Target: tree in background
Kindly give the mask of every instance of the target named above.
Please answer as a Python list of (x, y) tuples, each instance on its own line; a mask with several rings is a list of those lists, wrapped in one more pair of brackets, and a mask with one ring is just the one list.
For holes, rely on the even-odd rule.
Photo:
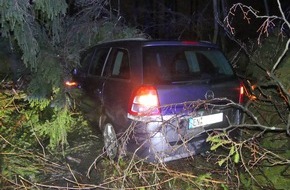
[[(1, 78), (0, 89), (0, 150), (1, 172), (0, 181), (11, 183), (15, 174), (32, 179), (36, 178), (38, 165), (44, 161), (43, 157), (48, 158), (50, 151), (56, 154), (65, 154), (65, 150), (68, 145), (67, 135), (81, 125), (83, 131), (86, 124), (79, 113), (70, 109), (67, 99), (67, 90), (64, 86), (64, 81), (69, 75), (72, 68), (78, 66), (80, 52), (89, 47), (101, 41), (143, 35), (137, 30), (126, 26), (119, 22), (108, 1), (104, 0), (76, 0), (72, 1), (58, 0), (33, 0), (29, 1), (17, 0), (0, 0), (0, 26), (1, 42), (7, 41), (6, 49), (22, 58), (15, 60), (16, 71), (22, 64), (26, 67), (25, 72), (21, 73), (13, 83), (7, 77)], [(11, 59), (7, 57), (7, 65), (12, 66)]]
[[(244, 127), (251, 130), (245, 132), (246, 139), (241, 142), (233, 145), (241, 157), (242, 168), (244, 168), (245, 172), (240, 172), (239, 179), (246, 189), (264, 188), (283, 189), (289, 186), (289, 178), (287, 178), (287, 171), (289, 174), (289, 156), (290, 114), (289, 110), (290, 106), (289, 102), (290, 98), (289, 71), (290, 61), (289, 47), (290, 43), (289, 32), (290, 27), (289, 18), (290, 14), (287, 11), (286, 1), (276, 0), (272, 6), (272, 10), (279, 10), (274, 13), (270, 12), (268, 4), (264, 0), (265, 13), (254, 9), (254, 7), (241, 3), (236, 3), (230, 6), (228, 14), (220, 24), (225, 29), (228, 37), (240, 46), (240, 50), (236, 52), (234, 61), (238, 61), (234, 65), (238, 72), (239, 76), (243, 79), (248, 100), (244, 108), (246, 121), (239, 127)], [(255, 23), (257, 28), (257, 38), (253, 39), (239, 39), (236, 35), (241, 29), (241, 22), (245, 22), (249, 27)], [(243, 59), (242, 52), (246, 54), (247, 59)], [(220, 163), (224, 164), (226, 159), (221, 159)], [(247, 26), (243, 28), (247, 31)], [(240, 67), (244, 67), (241, 72)], [(231, 150), (229, 155), (233, 154)]]
[(71, 69), (77, 66), (80, 52), (85, 49), (101, 41), (134, 36), (141, 36), (140, 32), (133, 28), (129, 28), (118, 22), (108, 1), (104, 0), (93, 1), (87, 0), (79, 0), (71, 1), (59, 0), (46, 0), (28, 1), (16, 0), (12, 1), (0, 0), (0, 29), (2, 37), (9, 39), (11, 50), (20, 55), (21, 59), (15, 67), (20, 67), (22, 61), (29, 71), (23, 74), (21, 79), (25, 79), (25, 86), (20, 87), (28, 94), (27, 99), (34, 105), (38, 103), (44, 104), (40, 107), (54, 107), (54, 112), (59, 112), (66, 107), (66, 101), (64, 83), (65, 79), (69, 77)]
[[(280, 0), (277, 0), (276, 6), (280, 13), (276, 15), (267, 15), (270, 11), (266, 9), (266, 15), (261, 15), (252, 7), (239, 3), (232, 5), (227, 16), (225, 17), (224, 22), (229, 35), (234, 38), (235, 33), (237, 29), (233, 26), (232, 21), (236, 15), (242, 14), (244, 19), (250, 24), (252, 20), (260, 20), (261, 25), (258, 25), (257, 36), (257, 42), (244, 42), (238, 39), (235, 40), (246, 53), (250, 61), (246, 69), (246, 73), (238, 73), (250, 83), (249, 93), (253, 101), (267, 102), (273, 105), (276, 109), (277, 113), (281, 120), (279, 123), (272, 123), (275, 125), (284, 128), (289, 135), (290, 115), (288, 110), (290, 106), (289, 102), (290, 98), (289, 89), (289, 83), (288, 76), (285, 74), (289, 72), (288, 67), (289, 55), (288, 51), (290, 42), (289, 35), (290, 24), (287, 18), (286, 13)], [(284, 110), (280, 107), (284, 105)]]
[(37, 77), (31, 77), (38, 80), (33, 82), (31, 91), (36, 90), (38, 96), (44, 97), (50, 95), (54, 86), (60, 87), (63, 82), (64, 75), (70, 67), (78, 65), (79, 52), (92, 45), (100, 41), (125, 37), (139, 36), (138, 31), (127, 27), (118, 22), (118, 18), (114, 16), (114, 12), (111, 8), (109, 3), (105, 0), (96, 1), (82, 0), (69, 1), (69, 7), (65, 0), (48, 0), (26, 1), (10, 1), (0, 0), (0, 15), (1, 33), (2, 37), (6, 37), (10, 40), (12, 49), (19, 49), (23, 62), (31, 71)]

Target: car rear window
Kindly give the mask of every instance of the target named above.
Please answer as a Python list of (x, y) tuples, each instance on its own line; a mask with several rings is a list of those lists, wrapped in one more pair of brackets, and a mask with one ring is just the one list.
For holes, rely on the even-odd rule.
[(190, 81), (204, 79), (212, 79), (225, 77), (225, 78), (233, 76), (233, 71), (229, 63), (221, 51), (216, 49), (206, 48), (201, 48), (186, 46), (152, 46), (148, 47), (143, 47), (143, 60), (144, 82), (148, 83), (152, 83), (156, 84), (166, 82), (173, 82)]

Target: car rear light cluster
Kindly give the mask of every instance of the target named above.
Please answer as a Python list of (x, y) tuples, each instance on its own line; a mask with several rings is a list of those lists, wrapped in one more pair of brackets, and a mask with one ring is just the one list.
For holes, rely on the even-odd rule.
[(239, 89), (239, 104), (242, 104), (244, 101), (244, 95), (245, 91), (244, 93), (244, 87), (242, 83), (241, 82)]
[(77, 87), (78, 85), (78, 83), (74, 81), (66, 81), (65, 84), (67, 87)]
[(128, 112), (130, 115), (137, 116), (142, 116), (149, 115), (147, 116), (154, 115), (159, 115), (160, 113), (158, 96), (156, 88), (153, 86), (142, 86), (133, 92), (135, 93), (133, 93), (129, 103), (129, 108)]

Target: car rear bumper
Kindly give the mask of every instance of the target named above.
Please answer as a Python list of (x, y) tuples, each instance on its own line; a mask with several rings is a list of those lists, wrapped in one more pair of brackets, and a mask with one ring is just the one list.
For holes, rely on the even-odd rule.
[(207, 134), (203, 132), (203, 134), (199, 136), (194, 138), (190, 141), (182, 143), (178, 143), (172, 146), (169, 142), (167, 142), (163, 135), (156, 134), (156, 136), (150, 138), (145, 140), (146, 139), (139, 138), (135, 136), (134, 142), (130, 141), (127, 145), (127, 150), (130, 152), (134, 152), (139, 157), (144, 159), (149, 162), (166, 162), (195, 155), (199, 153), (204, 152), (209, 149), (209, 145), (206, 141)]
[[(199, 154), (206, 151), (210, 149), (210, 144), (206, 140), (209, 134), (213, 131), (218, 129), (222, 130), (226, 129), (229, 125), (228, 121), (224, 121), (219, 123), (210, 125), (197, 127), (193, 129), (188, 129), (188, 117), (180, 118), (173, 116), (173, 119), (162, 121), (134, 122), (134, 129), (130, 137), (129, 141), (127, 141), (127, 151), (134, 153), (139, 157), (144, 159), (149, 162), (166, 162)], [(228, 129), (230, 136), (235, 137), (239, 136), (238, 128), (234, 130), (231, 128)], [(233, 115), (234, 124), (239, 124), (240, 122), (239, 112), (238, 111)]]

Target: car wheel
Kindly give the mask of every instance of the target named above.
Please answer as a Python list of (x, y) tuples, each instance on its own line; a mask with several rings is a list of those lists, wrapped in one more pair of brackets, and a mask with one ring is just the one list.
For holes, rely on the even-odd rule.
[(105, 150), (108, 157), (112, 160), (116, 159), (118, 155), (118, 142), (116, 134), (112, 124), (111, 123), (107, 123), (104, 127), (103, 134)]

